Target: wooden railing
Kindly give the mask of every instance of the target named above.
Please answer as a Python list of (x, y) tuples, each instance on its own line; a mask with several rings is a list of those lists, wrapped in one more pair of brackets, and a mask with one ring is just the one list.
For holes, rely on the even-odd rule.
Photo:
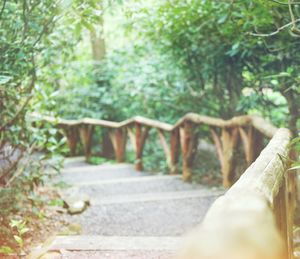
[(279, 129), (269, 143), (256, 160), (243, 174), (237, 182), (222, 196), (217, 199), (209, 210), (204, 220), (201, 225), (189, 238), (183, 250), (180, 258), (189, 259), (195, 258), (200, 259), (208, 258), (215, 259), (235, 258), (240, 259), (289, 259), (293, 258), (293, 242), (292, 237), (294, 208), (295, 200), (295, 175), (287, 172), (289, 164), (289, 152), (290, 132), (286, 129)]
[(152, 128), (156, 129), (165, 154), (167, 163), (171, 173), (178, 173), (178, 166), (180, 151), (182, 155), (182, 174), (184, 180), (189, 180), (192, 175), (192, 168), (196, 149), (198, 144), (199, 134), (198, 128), (202, 125), (208, 126), (215, 145), (220, 163), (224, 187), (230, 187), (235, 180), (235, 155), (240, 139), (242, 144), (247, 164), (250, 165), (256, 158), (260, 152), (263, 146), (262, 142), (264, 137), (271, 138), (275, 133), (277, 129), (272, 125), (260, 117), (252, 116), (241, 116), (226, 120), (189, 113), (172, 125), (139, 116), (120, 122), (115, 122), (103, 120), (87, 118), (76, 120), (54, 119), (56, 118), (35, 114), (31, 116), (34, 120), (39, 119), (53, 123), (62, 128), (66, 136), (71, 155), (75, 155), (77, 145), (80, 141), (83, 145), (85, 156), (88, 158), (91, 154), (93, 132), (95, 127), (104, 127), (108, 129), (110, 138), (113, 145), (116, 161), (123, 162), (125, 158), (127, 136), (128, 134), (135, 151), (136, 170), (143, 170), (142, 158), (144, 146), (150, 129)]
[[(179, 151), (181, 147), (183, 169), (182, 170), (184, 180), (188, 180), (191, 176), (191, 170), (198, 137), (198, 129), (200, 125), (208, 125), (220, 161), (223, 178), (223, 185), (228, 188), (234, 183), (235, 175), (235, 152), (242, 142), (245, 159), (249, 166), (237, 182), (224, 195), (217, 199), (208, 212), (201, 226), (193, 233), (184, 246), (180, 258), (189, 259), (292, 259), (292, 227), (296, 192), (295, 187), (295, 174), (288, 173), (290, 149), (289, 144), (291, 135), (289, 130), (284, 128), (278, 129), (260, 117), (254, 116), (241, 116), (226, 120), (189, 113), (183, 117), (174, 125), (168, 124), (138, 116), (119, 123), (109, 121), (93, 119), (71, 120), (56, 119), (49, 117), (34, 115), (34, 120), (39, 119), (53, 123), (64, 130), (71, 153), (74, 154), (77, 144), (81, 138), (87, 158), (91, 153), (91, 141), (94, 127), (100, 126), (108, 128), (117, 161), (123, 163), (125, 154), (127, 135), (128, 134), (135, 148), (136, 158), (136, 168), (141, 171), (143, 150), (150, 128), (156, 128), (165, 153), (171, 173), (178, 172)], [(271, 139), (267, 146), (263, 149), (263, 138)], [(166, 134), (170, 135), (168, 143)]]

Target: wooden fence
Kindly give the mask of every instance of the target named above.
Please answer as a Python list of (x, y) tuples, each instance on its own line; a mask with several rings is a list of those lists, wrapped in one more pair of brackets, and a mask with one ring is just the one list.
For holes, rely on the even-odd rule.
[(135, 153), (135, 165), (137, 170), (143, 170), (142, 158), (144, 148), (148, 135), (150, 128), (156, 129), (165, 154), (167, 163), (171, 173), (179, 173), (178, 165), (180, 152), (182, 156), (182, 174), (184, 180), (189, 180), (192, 175), (192, 167), (199, 137), (199, 126), (204, 125), (208, 126), (214, 143), (216, 148), (221, 167), (224, 187), (230, 187), (233, 183), (235, 179), (235, 152), (240, 143), (242, 143), (246, 161), (249, 166), (257, 157), (263, 146), (263, 138), (271, 138), (275, 133), (277, 129), (272, 125), (260, 117), (252, 116), (243, 116), (235, 117), (229, 120), (225, 120), (189, 113), (180, 119), (176, 124), (172, 125), (139, 116), (120, 122), (115, 122), (96, 119), (86, 118), (79, 120), (74, 120), (56, 119), (52, 117), (42, 116), (35, 114), (31, 117), (35, 119), (41, 119), (55, 124), (64, 131), (70, 151), (70, 155), (75, 155), (77, 146), (81, 142), (83, 146), (85, 155), (88, 158), (91, 154), (92, 142), (92, 138), (95, 127), (103, 127), (108, 129), (110, 138), (113, 145), (116, 160), (119, 162), (124, 162), (125, 157), (127, 137), (131, 140)]
[(215, 259), (225, 259), (229, 258), (244, 259), (289, 259), (293, 258), (293, 242), (292, 237), (293, 219), (295, 200), (295, 174), (288, 173), (287, 169), (289, 165), (289, 151), (290, 132), (286, 129), (279, 129), (275, 134), (269, 143), (256, 160), (244, 173), (236, 183), (222, 196), (217, 199), (210, 209), (201, 225), (188, 239), (183, 250), (180, 258), (189, 259), (202, 259), (206, 258)]
[[(296, 191), (295, 186), (295, 174), (287, 173), (290, 152), (289, 145), (291, 135), (288, 129), (278, 129), (260, 117), (254, 116), (241, 116), (226, 120), (189, 113), (183, 117), (174, 125), (164, 123), (139, 116), (122, 122), (116, 122), (94, 119), (70, 120), (56, 119), (49, 117), (34, 115), (33, 119), (39, 119), (53, 123), (64, 130), (67, 139), (71, 154), (75, 153), (77, 144), (81, 140), (87, 158), (91, 153), (92, 135), (95, 127), (107, 127), (114, 148), (116, 160), (123, 163), (125, 155), (127, 136), (128, 135), (134, 147), (136, 156), (136, 170), (142, 170), (142, 157), (144, 147), (150, 128), (156, 129), (167, 159), (171, 173), (177, 173), (180, 150), (182, 155), (182, 172), (184, 181), (191, 177), (191, 170), (198, 141), (200, 125), (206, 125), (209, 129), (218, 154), (223, 178), (223, 186), (231, 188), (213, 204), (200, 227), (188, 238), (180, 257), (186, 259), (292, 259), (292, 230)], [(248, 168), (234, 185), (235, 173), (235, 151), (242, 145)], [(267, 146), (263, 149), (263, 138), (271, 139)]]

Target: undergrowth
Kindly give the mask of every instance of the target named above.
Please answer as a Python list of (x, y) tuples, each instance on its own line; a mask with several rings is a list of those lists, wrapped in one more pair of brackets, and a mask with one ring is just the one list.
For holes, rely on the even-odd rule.
[(38, 192), (38, 187), (45, 184), (50, 178), (58, 174), (59, 170), (60, 160), (45, 161), (39, 156), (34, 156), (27, 153), (20, 162), (11, 179), (4, 186), (0, 187), (0, 257), (8, 254), (21, 255), (25, 254), (24, 242), (26, 238), (29, 238), (35, 235), (35, 223), (43, 219), (44, 218), (43, 207), (48, 202), (47, 197), (41, 196)]

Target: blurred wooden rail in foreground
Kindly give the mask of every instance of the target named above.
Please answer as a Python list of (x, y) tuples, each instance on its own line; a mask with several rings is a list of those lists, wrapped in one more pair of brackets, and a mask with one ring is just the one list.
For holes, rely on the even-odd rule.
[(295, 194), (295, 175), (287, 173), (289, 149), (290, 132), (286, 129), (279, 129), (269, 143), (256, 160), (243, 174), (237, 182), (222, 196), (217, 199), (209, 210), (204, 220), (199, 228), (188, 238), (180, 258), (189, 259), (203, 258), (218, 259), (282, 259), (293, 258), (292, 235)]
[[(230, 188), (225, 195), (217, 199), (210, 209), (205, 219), (199, 228), (191, 235), (184, 247), (180, 258), (189, 259), (199, 258), (222, 259), (285, 259), (292, 258), (292, 235), (293, 217), (295, 202), (295, 175), (286, 172), (289, 165), (289, 144), (291, 136), (290, 131), (284, 128), (278, 129), (261, 117), (253, 116), (239, 116), (226, 120), (189, 113), (173, 125), (138, 116), (121, 122), (115, 122), (86, 118), (79, 120), (66, 120), (33, 114), (30, 119), (53, 123), (64, 130), (71, 154), (75, 154), (77, 144), (81, 140), (86, 157), (91, 156), (92, 136), (95, 127), (104, 127), (108, 129), (110, 138), (114, 149), (116, 159), (119, 163), (124, 161), (126, 148), (127, 134), (132, 142), (136, 156), (136, 170), (143, 170), (142, 159), (143, 150), (150, 128), (156, 129), (164, 150), (171, 173), (178, 173), (178, 165), (180, 150), (182, 155), (182, 174), (184, 180), (189, 180), (192, 174), (191, 170), (199, 136), (199, 127), (204, 126), (208, 128), (216, 148), (221, 167), (224, 187)], [(235, 172), (235, 152), (239, 147), (242, 142), (245, 159), (249, 167), (232, 187), (236, 177)], [(263, 138), (271, 139), (268, 145), (263, 149)], [(169, 138), (165, 135), (169, 133)]]

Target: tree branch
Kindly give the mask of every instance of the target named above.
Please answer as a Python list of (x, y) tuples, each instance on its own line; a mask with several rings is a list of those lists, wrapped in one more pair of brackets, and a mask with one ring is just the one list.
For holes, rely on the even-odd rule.
[(28, 22), (26, 14), (26, 11), (28, 7), (27, 6), (27, 1), (25, 0), (23, 2), (23, 9), (22, 14), (24, 26), (23, 27), (23, 32), (22, 41), (23, 43), (26, 37), (26, 35), (28, 28)]
[[(282, 2), (277, 0), (268, 0), (268, 1), (276, 3), (281, 5), (285, 5), (285, 6), (289, 5), (289, 3)], [(300, 2), (294, 2), (292, 3), (291, 4), (292, 5), (300, 5)]]
[(273, 36), (277, 34), (283, 30), (287, 28), (292, 25), (296, 24), (296, 23), (300, 22), (300, 18), (298, 19), (297, 19), (286, 24), (280, 27), (275, 31), (270, 33), (253, 33), (251, 32), (247, 33), (248, 35), (262, 37), (269, 37)]
[[(19, 110), (14, 116), (14, 117), (10, 119), (7, 123), (3, 124), (0, 128), (0, 132), (4, 130), (6, 129), (4, 128), (11, 126), (18, 118), (26, 107), (33, 96), (30, 94), (25, 101)], [(33, 66), (32, 75), (32, 79), (29, 88), (29, 92), (31, 93), (35, 84), (36, 77), (35, 64), (34, 57), (32, 53), (32, 62)]]
[(0, 14), (0, 20), (1, 18), (3, 13), (6, 5), (7, 0), (4, 0), (3, 3)]

